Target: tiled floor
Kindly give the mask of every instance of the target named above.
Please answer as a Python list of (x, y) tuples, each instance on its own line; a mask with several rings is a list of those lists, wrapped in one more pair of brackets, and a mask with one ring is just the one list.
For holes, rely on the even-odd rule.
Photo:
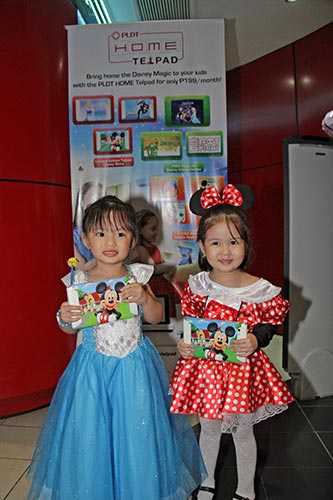
[[(257, 487), (257, 500), (331, 500), (333, 496), (333, 397), (298, 403), (296, 402), (284, 413), (257, 425), (256, 432), (258, 447)], [(41, 409), (17, 416), (0, 420), (0, 500), (26, 500), (29, 485), (26, 475), (39, 431), (47, 409)], [(220, 480), (217, 500), (231, 500), (236, 481), (235, 460), (232, 441), (229, 436), (223, 435), (218, 467)]]
[[(260, 423), (255, 426), (258, 449), (258, 456), (256, 482), (256, 500), (333, 500), (333, 397), (293, 403), (286, 412)], [(230, 500), (235, 490), (236, 480), (235, 458), (232, 440), (229, 435), (223, 435), (217, 469), (219, 480), (218, 494), (216, 500)]]
[[(256, 483), (257, 487), (256, 500), (333, 500), (333, 396), (316, 400), (293, 403), (287, 411), (255, 426), (258, 448), (258, 457)], [(44, 420), (47, 409), (45, 408), (16, 416), (0, 419), (0, 500), (23, 500), (27, 498), (29, 483), (26, 476), (39, 431)], [(223, 435), (221, 443), (221, 450), (217, 466), (218, 484), (218, 493), (215, 500), (230, 500), (235, 490), (236, 478), (235, 459), (232, 440), (229, 435)], [(195, 430), (199, 431), (196, 418), (192, 422)], [(274, 352), (270, 352), (270, 357), (274, 358)], [(90, 500), (99, 500), (97, 497)]]
[(43, 423), (46, 414), (47, 408), (44, 408), (13, 417), (0, 419), (0, 499), (13, 500), (23, 500), (27, 498), (29, 483), (25, 476), (30, 463), (40, 429)]

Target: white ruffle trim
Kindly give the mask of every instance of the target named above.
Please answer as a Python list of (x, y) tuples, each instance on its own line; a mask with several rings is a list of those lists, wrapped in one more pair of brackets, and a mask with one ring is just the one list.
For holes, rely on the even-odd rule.
[[(146, 286), (154, 271), (154, 266), (146, 264), (135, 263), (130, 265), (126, 266), (128, 270), (128, 274), (134, 278), (136, 282)], [(88, 281), (89, 271), (85, 270), (77, 270), (74, 274), (74, 284), (87, 283)], [(66, 287), (70, 286), (70, 272), (62, 278), (62, 282), (66, 285)]]
[[(231, 433), (236, 431), (238, 427), (245, 426), (251, 426), (269, 418), (282, 412), (288, 409), (288, 405), (286, 404), (284, 405), (266, 405), (259, 408), (254, 413), (248, 414), (222, 414), (221, 419), (221, 433)], [(205, 418), (204, 415), (201, 415), (202, 418)]]
[(196, 294), (203, 296), (209, 296), (209, 300), (215, 300), (230, 307), (238, 309), (241, 303), (241, 302), (256, 303), (261, 303), (272, 299), (281, 293), (281, 288), (274, 285), (262, 278), (250, 285), (240, 288), (232, 288), (223, 286), (213, 281), (209, 277), (209, 272), (204, 271), (195, 275), (191, 275), (188, 280), (191, 291)]

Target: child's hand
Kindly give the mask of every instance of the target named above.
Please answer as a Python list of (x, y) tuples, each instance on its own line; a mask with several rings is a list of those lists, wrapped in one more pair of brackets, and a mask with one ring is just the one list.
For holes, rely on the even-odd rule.
[(163, 316), (163, 309), (162, 305), (156, 298), (147, 284), (144, 286), (138, 283), (130, 283), (125, 285), (121, 291), (121, 300), (124, 302), (133, 302), (139, 305), (142, 305), (142, 307), (144, 318), (148, 323), (155, 324), (161, 321)]
[(60, 307), (60, 320), (65, 323), (71, 323), (80, 320), (83, 314), (83, 311), (80, 305), (71, 305), (67, 302), (63, 302)]
[(236, 352), (237, 356), (242, 357), (246, 357), (250, 355), (257, 349), (258, 345), (257, 339), (256, 338), (254, 334), (248, 333), (246, 337), (246, 338), (236, 340), (231, 343), (230, 348), (233, 352)]
[(186, 359), (193, 357), (194, 349), (194, 348), (191, 344), (185, 343), (183, 339), (180, 339), (177, 344), (178, 350), (181, 356), (185, 358)]
[(130, 302), (142, 305), (146, 303), (148, 299), (147, 293), (146, 291), (141, 284), (137, 283), (131, 283), (124, 286), (121, 291), (121, 300), (124, 302)]

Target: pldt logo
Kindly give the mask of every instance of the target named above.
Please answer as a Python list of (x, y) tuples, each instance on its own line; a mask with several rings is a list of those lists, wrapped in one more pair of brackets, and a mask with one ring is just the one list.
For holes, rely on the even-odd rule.
[(184, 55), (184, 48), (183, 33), (179, 32), (160, 32), (150, 33), (128, 32), (121, 32), (115, 31), (108, 37), (109, 49), (109, 61), (113, 63), (118, 63), (131, 62), (135, 65), (159, 64), (168, 63), (174, 64), (183, 59)]

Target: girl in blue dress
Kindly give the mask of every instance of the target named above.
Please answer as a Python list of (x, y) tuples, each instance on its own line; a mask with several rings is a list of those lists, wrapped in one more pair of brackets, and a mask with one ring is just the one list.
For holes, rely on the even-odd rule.
[[(110, 313), (108, 322), (82, 329), (82, 343), (76, 350), (57, 387), (36, 447), (29, 474), (33, 478), (28, 500), (185, 500), (206, 476), (200, 452), (192, 429), (185, 416), (177, 416), (169, 414), (168, 377), (163, 362), (149, 339), (142, 335), (142, 320), (155, 324), (162, 319), (162, 308), (147, 284), (154, 267), (141, 264), (124, 265), (130, 249), (138, 242), (134, 208), (113, 196), (106, 196), (87, 207), (83, 222), (83, 242), (91, 250), (96, 262), (94, 267), (88, 271), (75, 271), (73, 283), (86, 283), (126, 277), (131, 278), (119, 293), (121, 302), (137, 303), (139, 314), (127, 319), (118, 319), (116, 315)], [(59, 326), (67, 333), (77, 333), (71, 325), (82, 318), (82, 307), (63, 302), (57, 314)]]

